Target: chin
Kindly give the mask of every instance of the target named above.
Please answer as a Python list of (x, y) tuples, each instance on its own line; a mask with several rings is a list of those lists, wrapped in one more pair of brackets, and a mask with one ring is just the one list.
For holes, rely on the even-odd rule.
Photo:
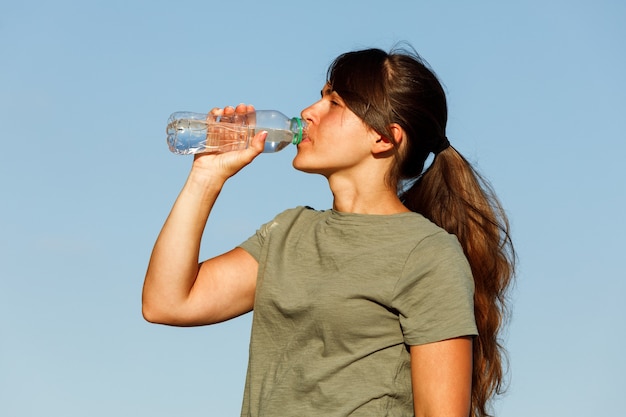
[(299, 171), (307, 173), (320, 173), (320, 169), (314, 165), (311, 164), (306, 162), (306, 160), (298, 155), (296, 155), (293, 160), (292, 163), (293, 168), (294, 168)]
[(303, 163), (303, 158), (299, 151), (292, 161), (292, 165), (295, 169), (299, 170), (303, 170), (303, 169), (306, 164)]

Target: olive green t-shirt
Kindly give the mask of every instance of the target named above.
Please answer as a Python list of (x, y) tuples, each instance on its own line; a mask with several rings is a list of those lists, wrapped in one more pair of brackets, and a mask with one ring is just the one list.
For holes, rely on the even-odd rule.
[(248, 368), (241, 416), (266, 417), (413, 416), (409, 345), (418, 345), (477, 333), (473, 310), (473, 281), (468, 263), (456, 238), (418, 214), (370, 215), (314, 210), (307, 207), (299, 207), (281, 213), (240, 246), (259, 262)]

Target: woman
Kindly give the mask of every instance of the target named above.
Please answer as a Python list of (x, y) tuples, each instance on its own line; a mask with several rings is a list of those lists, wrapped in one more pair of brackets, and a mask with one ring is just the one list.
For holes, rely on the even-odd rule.
[[(238, 248), (198, 264), (200, 241), (210, 212), (226, 180), (252, 161), (263, 150), (264, 133), (257, 134), (248, 150), (196, 156), (188, 178), (156, 242), (146, 276), (143, 295), (143, 314), (147, 321), (182, 326), (217, 323), (254, 310), (250, 353), (242, 416), (487, 416), (489, 399), (502, 388), (502, 353), (497, 336), (504, 318), (506, 290), (513, 274), (514, 256), (503, 211), (493, 193), (446, 138), (447, 105), (444, 92), (436, 77), (416, 54), (398, 50), (389, 54), (375, 48), (343, 54), (331, 65), (320, 100), (301, 112), (309, 127), (292, 164), (297, 170), (324, 175), (334, 196), (332, 210), (319, 211), (303, 206), (281, 213)], [(246, 114), (254, 108), (241, 105), (236, 108), (214, 109), (212, 115)], [(424, 173), (424, 165), (431, 152), (435, 157)]]

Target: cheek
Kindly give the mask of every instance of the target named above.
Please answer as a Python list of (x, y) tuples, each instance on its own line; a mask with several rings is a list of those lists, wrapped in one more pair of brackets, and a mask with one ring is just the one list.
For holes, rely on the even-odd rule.
[(325, 139), (323, 140), (318, 138), (312, 142), (302, 142), (297, 148), (297, 152), (292, 162), (293, 167), (304, 172), (315, 173), (319, 173), (329, 166), (332, 166), (336, 164), (335, 160), (345, 153)]

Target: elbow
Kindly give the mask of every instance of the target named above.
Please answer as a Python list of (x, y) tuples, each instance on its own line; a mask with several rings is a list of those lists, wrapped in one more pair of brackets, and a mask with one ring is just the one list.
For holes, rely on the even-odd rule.
[(144, 286), (141, 296), (141, 310), (143, 318), (149, 323), (158, 324), (171, 324), (169, 321), (173, 309), (170, 301), (159, 294), (160, 293)]
[(184, 327), (191, 326), (196, 324), (189, 320), (179, 309), (177, 310), (174, 306), (166, 305), (156, 302), (149, 302), (143, 299), (142, 304), (142, 316), (148, 323), (157, 324), (180, 327)]
[(158, 303), (150, 302), (144, 298), (142, 301), (142, 315), (145, 320), (150, 323), (157, 324), (171, 325), (172, 324), (170, 316), (165, 309), (159, 306)]
[(142, 303), (142, 315), (144, 319), (145, 320), (150, 323), (157, 324), (165, 324), (160, 316), (157, 311), (144, 301)]

